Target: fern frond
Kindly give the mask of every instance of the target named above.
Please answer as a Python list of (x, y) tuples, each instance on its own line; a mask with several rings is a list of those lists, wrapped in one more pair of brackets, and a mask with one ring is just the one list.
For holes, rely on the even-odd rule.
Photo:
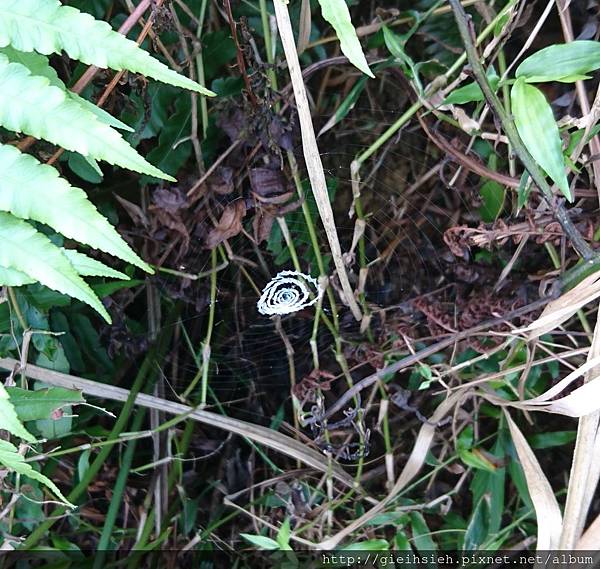
[(10, 45), (0, 49), (0, 53), (6, 55), (11, 62), (19, 63), (28, 68), (32, 75), (36, 75), (46, 77), (49, 81), (51, 86), (55, 86), (65, 91), (67, 97), (80, 104), (95, 115), (98, 119), (109, 126), (130, 132), (134, 132), (134, 129), (111, 115), (103, 109), (97, 106), (75, 93), (69, 91), (64, 83), (59, 77), (55, 69), (50, 66), (48, 57), (34, 52), (27, 53), (15, 49)]
[[(120, 279), (121, 280), (130, 280), (130, 277), (123, 273), (115, 270), (94, 259), (74, 250), (61, 248), (62, 255), (65, 255), (73, 267), (80, 276), (96, 276)], [(0, 286), (6, 286), (15, 287), (33, 284), (37, 281), (25, 273), (17, 270), (0, 267)]]
[(38, 221), (51, 227), (66, 237), (113, 255), (152, 273), (152, 269), (138, 257), (106, 219), (100, 214), (82, 189), (72, 186), (60, 176), (55, 168), (41, 163), (32, 156), (22, 153), (12, 146), (0, 144), (0, 211), (10, 212), (16, 217)]
[(0, 464), (20, 474), (36, 480), (50, 488), (55, 495), (68, 506), (74, 508), (75, 506), (69, 502), (56, 485), (47, 477), (33, 468), (29, 463), (25, 462), (25, 458), (13, 444), (4, 440), (0, 440)]
[(39, 76), (32, 76), (28, 68), (19, 63), (11, 63), (5, 54), (0, 54), (0, 125), (17, 132), (23, 132), (37, 138), (42, 138), (70, 150), (142, 173), (172, 181), (176, 180), (150, 164), (129, 145), (118, 132), (101, 122), (90, 112), (85, 109), (78, 103), (70, 99), (62, 89), (50, 85), (47, 78)]
[(35, 283), (35, 280), (24, 273), (16, 270), (3, 267), (0, 266), (0, 286), (17, 287)]
[(60, 251), (65, 255), (79, 275), (84, 276), (92, 276), (105, 277), (126, 280), (130, 280), (129, 276), (119, 271), (117, 271), (90, 257), (73, 249), (63, 249)]
[(56, 0), (1, 0), (0, 5), (0, 47), (11, 45), (17, 49), (25, 52), (36, 51), (45, 55), (65, 51), (71, 58), (103, 68), (133, 71), (172, 85), (192, 90), (208, 96), (215, 96), (213, 92), (172, 70), (142, 49), (134, 42), (112, 29), (110, 25), (72, 7), (62, 5)]
[(44, 235), (35, 230), (30, 224), (9, 214), (0, 212), (0, 241), (2, 245), (0, 249), (0, 266), (9, 269), (13, 269), (25, 274), (48, 287), (78, 299), (92, 306), (107, 322), (111, 322), (110, 316), (92, 290), (78, 274), (64, 254)]

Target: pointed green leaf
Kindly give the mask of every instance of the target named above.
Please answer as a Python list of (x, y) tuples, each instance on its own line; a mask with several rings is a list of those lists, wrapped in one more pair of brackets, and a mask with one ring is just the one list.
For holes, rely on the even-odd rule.
[(261, 549), (268, 550), (276, 550), (281, 549), (277, 541), (265, 536), (249, 534), (244, 533), (240, 533), (240, 536)]
[(419, 77), (418, 70), (413, 60), (406, 52), (404, 47), (406, 42), (401, 37), (394, 33), (391, 29), (384, 25), (383, 28), (383, 35), (386, 46), (389, 51), (400, 64), (408, 78), (413, 80), (419, 93), (422, 93), (422, 85)]
[(142, 173), (173, 181), (175, 180), (150, 164), (127, 143), (119, 133), (97, 119), (95, 115), (67, 96), (64, 91), (57, 87), (51, 86), (47, 78), (39, 76), (32, 76), (28, 68), (19, 63), (11, 63), (4, 54), (0, 54), (0, 84), (3, 88), (0, 92), (0, 124), (8, 129), (28, 134), (37, 138), (42, 138), (70, 150)]
[[(480, 86), (476, 82), (472, 82), (452, 91), (444, 100), (442, 104), (466, 104), (466, 103), (483, 101), (485, 97), (484, 96)], [(488, 81), (492, 89), (496, 92), (500, 79), (497, 75), (493, 69), (492, 69), (488, 75)]]
[(354, 27), (351, 21), (350, 13), (345, 0), (319, 0), (324, 19), (332, 25), (340, 42), (341, 50), (351, 63), (368, 76), (375, 78), (369, 67)]
[(81, 12), (73, 7), (61, 5), (57, 0), (1, 0), (0, 5), (0, 48), (10, 44), (18, 50), (26, 52), (36, 51), (45, 55), (64, 51), (72, 58), (104, 69), (108, 67), (117, 70), (127, 70), (142, 74), (172, 85), (185, 88), (209, 96), (215, 96), (211, 91), (184, 76), (179, 74), (151, 56), (134, 42), (114, 30), (105, 22), (96, 20), (89, 14)]
[(67, 237), (113, 255), (152, 273), (152, 269), (138, 257), (105, 218), (96, 209), (83, 190), (72, 186), (60, 176), (54, 167), (42, 164), (32, 156), (22, 153), (12, 146), (0, 144), (0, 211), (5, 211), (23, 219), (30, 219), (44, 223)]
[(473, 511), (468, 524), (463, 540), (463, 551), (470, 551), (477, 550), (480, 545), (485, 541), (489, 534), (490, 514), (490, 497), (484, 494), (480, 499)]
[(99, 167), (97, 162), (92, 158), (83, 156), (78, 153), (70, 152), (66, 152), (67, 159), (67, 163), (71, 171), (77, 175), (80, 178), (91, 184), (97, 185), (101, 183), (104, 177), (102, 170)]
[(130, 132), (134, 132), (133, 128), (114, 117), (104, 110), (83, 98), (77, 94), (69, 91), (54, 69), (50, 66), (48, 58), (46, 56), (33, 52), (22, 52), (13, 48), (11, 45), (0, 49), (0, 52), (7, 56), (10, 61), (22, 64), (30, 70), (31, 74), (46, 77), (49, 81), (51, 85), (59, 88), (64, 91), (71, 100), (78, 103), (94, 114), (101, 121), (110, 126)]
[(0, 241), (2, 245), (0, 249), (0, 266), (22, 272), (50, 288), (78, 299), (88, 304), (100, 313), (107, 322), (111, 322), (110, 317), (102, 304), (87, 284), (77, 273), (65, 255), (44, 235), (38, 232), (28, 223), (9, 214), (0, 212)]
[(532, 85), (526, 83), (522, 78), (515, 82), (511, 90), (511, 101), (516, 127), (523, 142), (533, 157), (558, 186), (567, 199), (572, 200), (565, 169), (566, 168), (562, 150), (562, 143), (559, 131), (550, 106), (542, 92)]
[(600, 68), (600, 42), (588, 40), (577, 40), (569, 43), (549, 46), (535, 53), (524, 60), (518, 67), (515, 73), (516, 78), (522, 77), (528, 82), (563, 81), (567, 78), (573, 78), (586, 75), (590, 72)]
[(25, 462), (24, 458), (18, 451), (16, 447), (7, 441), (0, 440), (0, 463), (9, 469), (14, 471), (20, 474), (36, 480), (45, 485), (63, 502), (71, 507), (75, 507), (65, 497), (54, 483), (49, 479), (38, 471), (34, 470), (30, 464)]
[(14, 406), (10, 400), (9, 395), (1, 381), (0, 384), (0, 429), (5, 430), (18, 437), (28, 442), (35, 442), (35, 437), (28, 432), (22, 424), (18, 417), (17, 413)]
[(338, 107), (328, 121), (320, 130), (317, 136), (317, 138), (332, 128), (345, 118), (349, 112), (353, 109), (356, 102), (366, 86), (367, 77), (361, 76), (360, 78), (352, 88), (350, 92)]

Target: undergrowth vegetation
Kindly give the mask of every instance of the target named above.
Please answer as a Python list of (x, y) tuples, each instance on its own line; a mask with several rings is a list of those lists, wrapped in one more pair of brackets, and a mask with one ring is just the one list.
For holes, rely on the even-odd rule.
[[(4, 0), (0, 5), (0, 424), (0, 546), (4, 550), (47, 550), (65, 561), (91, 551), (178, 551), (220, 567), (226, 554), (250, 568), (265, 550), (278, 566), (298, 566), (307, 551), (469, 552), (595, 549), (600, 541), (598, 482), (600, 330), (596, 323), (600, 285), (597, 212), (600, 195), (600, 35), (596, 3), (450, 0), (378, 3), (326, 0), (211, 2), (207, 0)], [(133, 567), (146, 563), (142, 554), (123, 558)]]

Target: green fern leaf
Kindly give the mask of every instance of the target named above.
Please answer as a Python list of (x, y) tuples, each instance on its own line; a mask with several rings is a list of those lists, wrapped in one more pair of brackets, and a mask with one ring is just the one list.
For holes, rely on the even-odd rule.
[(16, 270), (3, 267), (0, 266), (0, 286), (4, 286), (15, 287), (22, 286), (35, 283), (35, 280), (24, 273)]
[(59, 499), (69, 506), (74, 508), (75, 506), (69, 502), (54, 483), (44, 475), (34, 469), (29, 463), (25, 462), (25, 458), (19, 453), (17, 448), (9, 442), (4, 440), (0, 440), (0, 463), (9, 469), (23, 475), (36, 480), (48, 487)]
[(62, 249), (62, 253), (65, 255), (79, 275), (84, 276), (95, 276), (112, 278), (126, 280), (130, 280), (129, 276), (121, 272), (117, 271), (90, 257), (73, 249)]
[(50, 85), (47, 78), (39, 76), (32, 76), (28, 68), (19, 63), (11, 63), (4, 54), (0, 54), (0, 124), (8, 129), (28, 134), (37, 138), (42, 138), (70, 150), (142, 173), (172, 181), (176, 180), (150, 164), (142, 157), (114, 130), (100, 121), (77, 102), (70, 99), (62, 89)]
[(48, 287), (78, 299), (90, 305), (110, 324), (111, 320), (105, 308), (87, 284), (77, 273), (65, 255), (44, 235), (36, 231), (34, 227), (24, 221), (6, 213), (0, 212), (0, 241), (3, 245), (0, 249), (0, 266), (9, 269), (14, 269), (25, 274)]
[(35, 442), (35, 437), (27, 430), (19, 419), (15, 408), (10, 400), (9, 395), (1, 381), (0, 384), (0, 429), (7, 431), (16, 436), (30, 443)]
[(65, 51), (71, 58), (103, 68), (133, 71), (172, 85), (192, 90), (208, 96), (214, 96), (213, 92), (172, 70), (142, 49), (134, 42), (112, 29), (110, 25), (72, 7), (62, 5), (56, 0), (1, 0), (0, 5), (0, 47), (11, 45), (17, 49), (25, 52), (36, 51), (45, 55)]
[[(77, 251), (61, 248), (61, 252), (65, 255), (77, 273), (81, 276), (96, 276), (120, 279), (123, 280), (130, 280), (129, 276), (113, 269), (96, 260), (89, 257)], [(35, 279), (22, 272), (17, 270), (0, 267), (0, 286), (8, 286), (13, 287), (22, 286), (35, 283)]]
[(152, 273), (152, 269), (138, 257), (105, 218), (100, 215), (83, 190), (72, 186), (60, 176), (55, 168), (42, 164), (32, 156), (22, 153), (12, 146), (0, 144), (0, 211), (5, 211), (23, 219), (30, 219), (44, 223), (67, 237), (113, 255)]
[(63, 81), (61, 81), (56, 72), (50, 65), (47, 57), (34, 52), (27, 53), (17, 50), (9, 46), (0, 49), (0, 53), (6, 55), (11, 62), (19, 63), (28, 68), (32, 75), (37, 75), (45, 77), (49, 80), (50, 84), (63, 90), (70, 99), (78, 103), (91, 112), (101, 121), (109, 126), (130, 132), (135, 131), (131, 127), (77, 94), (69, 91)]

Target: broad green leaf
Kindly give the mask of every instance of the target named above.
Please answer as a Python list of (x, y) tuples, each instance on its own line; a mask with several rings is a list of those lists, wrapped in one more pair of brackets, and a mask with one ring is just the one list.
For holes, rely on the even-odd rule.
[(527, 202), (530, 193), (532, 188), (532, 182), (528, 172), (524, 171), (520, 179), (519, 186), (517, 189), (517, 194), (518, 198), (517, 203), (517, 209), (519, 212)]
[(542, 449), (551, 448), (568, 444), (574, 441), (577, 435), (576, 431), (557, 431), (553, 432), (536, 434), (526, 438), (533, 449)]
[(562, 81), (566, 78), (573, 78), (586, 75), (590, 72), (600, 68), (600, 42), (588, 40), (577, 40), (569, 43), (549, 46), (535, 53), (524, 60), (518, 67), (515, 73), (516, 78), (522, 77), (528, 82)]
[(169, 68), (142, 49), (134, 42), (114, 30), (105, 22), (96, 20), (89, 14), (81, 12), (73, 7), (61, 5), (57, 0), (3, 0), (0, 4), (0, 47), (10, 45), (23, 52), (36, 51), (44, 55), (65, 52), (72, 58), (104, 69), (127, 70), (142, 74), (172, 85), (192, 90), (207, 96), (214, 96), (212, 92), (195, 82)]
[(342, 51), (349, 61), (365, 74), (373, 78), (374, 76), (368, 65), (359, 40), (354, 27), (351, 21), (350, 13), (345, 0), (319, 0), (324, 19), (332, 25), (340, 42), (340, 46)]
[(413, 542), (414, 546), (420, 551), (437, 551), (437, 544), (432, 540), (431, 531), (428, 526), (423, 515), (419, 512), (411, 512), (410, 516), (412, 524)]
[(5, 430), (18, 437), (28, 442), (35, 442), (35, 437), (28, 432), (22, 424), (15, 408), (4, 385), (0, 381), (0, 429)]
[(110, 317), (102, 304), (90, 288), (77, 273), (65, 255), (44, 235), (38, 232), (28, 223), (9, 214), (0, 212), (0, 241), (2, 245), (0, 249), (0, 266), (9, 269), (14, 269), (23, 273), (50, 288), (78, 299), (92, 306), (107, 322), (111, 322)]
[(45, 419), (53, 419), (53, 414), (58, 410), (66, 406), (85, 402), (81, 391), (68, 389), (59, 387), (51, 387), (33, 391), (23, 389), (16, 387), (8, 387), (6, 390), (15, 409), (19, 419), (23, 422)]
[(67, 237), (113, 255), (152, 273), (152, 269), (138, 257), (105, 218), (100, 214), (82, 189), (72, 186), (60, 176), (54, 167), (42, 164), (32, 156), (22, 153), (12, 146), (0, 144), (0, 211), (5, 211), (23, 219), (30, 219), (44, 223)]
[(104, 298), (111, 295), (120, 290), (138, 287), (145, 284), (145, 280), (135, 279), (136, 280), (124, 281), (117, 281), (95, 284), (91, 285), (92, 289), (99, 298)]
[(496, 472), (497, 466), (489, 460), (485, 455), (478, 451), (467, 450), (465, 449), (458, 452), (460, 458), (466, 465), (476, 469), (481, 469), (488, 472)]
[[(497, 533), (500, 529), (505, 506), (505, 494), (506, 468), (500, 465), (494, 472), (489, 472), (482, 470), (477, 470), (474, 474), (470, 487), (473, 495), (473, 503), (477, 504), (483, 497), (487, 495), (489, 500), (489, 530), (491, 534)], [(498, 463), (503, 465), (506, 457), (505, 452), (505, 431), (501, 430), (498, 435), (497, 440), (492, 450), (493, 455), (497, 459)]]
[(533, 157), (560, 189), (563, 194), (570, 200), (572, 199), (566, 174), (560, 134), (550, 106), (542, 92), (533, 86), (521, 79), (516, 81), (511, 90), (511, 103), (516, 126), (520, 136), (526, 147)]
[(75, 507), (64, 496), (55, 484), (49, 479), (38, 471), (34, 470), (30, 464), (25, 462), (24, 457), (19, 453), (17, 448), (9, 442), (0, 439), (0, 463), (9, 469), (40, 482), (45, 485), (63, 502), (71, 507)]
[(290, 522), (290, 518), (286, 517), (280, 528), (276, 537), (276, 540), (282, 550), (291, 550), (289, 543), (291, 532)]
[(67, 163), (71, 171), (84, 180), (89, 183), (96, 185), (101, 183), (103, 179), (103, 174), (96, 161), (88, 157), (83, 156), (77, 153), (68, 152)]
[(96, 115), (99, 120), (110, 126), (131, 132), (135, 130), (129, 126), (94, 104), (75, 93), (69, 91), (54, 69), (50, 66), (48, 57), (34, 52), (24, 52), (14, 49), (11, 45), (0, 49), (0, 52), (7, 56), (10, 61), (22, 64), (29, 69), (32, 75), (42, 76), (48, 79), (51, 85), (62, 89), (71, 100), (80, 104), (86, 109)]
[(23, 132), (37, 138), (42, 138), (70, 150), (142, 173), (173, 181), (175, 180), (150, 164), (127, 143), (119, 133), (99, 120), (79, 103), (71, 99), (62, 89), (51, 85), (46, 77), (32, 76), (28, 68), (19, 63), (11, 63), (5, 54), (0, 54), (0, 83), (2, 87), (0, 94), (0, 125), (17, 132)]

